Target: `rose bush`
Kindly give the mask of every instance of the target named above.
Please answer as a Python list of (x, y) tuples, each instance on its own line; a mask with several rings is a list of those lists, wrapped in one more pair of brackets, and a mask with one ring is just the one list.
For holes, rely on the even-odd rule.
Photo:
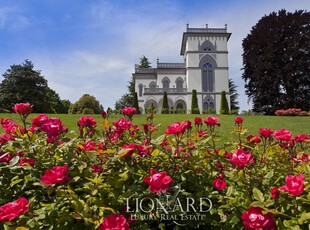
[[(222, 142), (219, 135), (220, 121), (217, 117), (196, 118), (191, 126), (191, 121), (177, 122), (168, 126), (166, 132), (157, 138), (152, 137), (156, 127), (153, 120), (155, 115), (148, 116), (145, 124), (141, 127), (134, 125), (133, 117), (122, 118), (111, 123), (105, 113), (102, 121), (97, 121), (90, 116), (81, 117), (77, 122), (79, 130), (69, 132), (60, 120), (41, 114), (31, 120), (31, 124), (26, 121), (27, 116), (21, 116), (21, 125), (16, 121), (5, 119), (0, 120), (3, 130), (0, 139), (0, 229), (97, 229), (264, 229), (308, 229), (310, 222), (310, 185), (309, 138), (307, 134), (292, 135), (287, 129), (273, 130), (264, 127), (250, 134), (243, 125), (244, 118), (232, 119), (232, 128), (235, 122), (235, 128), (230, 142)], [(134, 110), (126, 109), (127, 113)]]

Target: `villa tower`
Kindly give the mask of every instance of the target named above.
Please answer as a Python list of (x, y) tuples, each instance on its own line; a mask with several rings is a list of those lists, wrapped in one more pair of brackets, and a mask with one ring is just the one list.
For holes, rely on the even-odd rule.
[(205, 28), (191, 28), (187, 25), (186, 31), (183, 34), (180, 53), (183, 57), (184, 63), (161, 63), (157, 59), (157, 68), (151, 68), (143, 69), (136, 67), (133, 75), (135, 82), (135, 89), (138, 94), (139, 107), (144, 109), (151, 108), (157, 108), (159, 113), (161, 111), (164, 91), (168, 93), (168, 100), (169, 108), (178, 109), (190, 113), (192, 91), (194, 88), (197, 92), (198, 103), (200, 111), (206, 112), (215, 111), (219, 113), (220, 108), (221, 92), (225, 90), (228, 102), (230, 101), (228, 81), (228, 54), (227, 43), (231, 35), (227, 30), (227, 25), (223, 28), (208, 28), (207, 24)]

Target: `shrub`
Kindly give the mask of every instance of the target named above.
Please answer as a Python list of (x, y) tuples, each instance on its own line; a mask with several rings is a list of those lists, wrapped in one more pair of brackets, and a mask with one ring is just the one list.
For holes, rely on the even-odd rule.
[(294, 108), (290, 108), (286, 110), (277, 110), (275, 111), (275, 115), (280, 116), (295, 116), (299, 115), (299, 114), (301, 111), (301, 109)]
[[(77, 122), (79, 130), (68, 135), (68, 131), (60, 120), (43, 115), (33, 118), (30, 124), (27, 120), (28, 114), (22, 113), (22, 126), (10, 119), (1, 119), (0, 121), (5, 133), (1, 134), (0, 143), (0, 229), (88, 229), (105, 229), (112, 225), (120, 229), (180, 229), (179, 224), (185, 229), (242, 229), (246, 228), (267, 229), (307, 229), (310, 223), (309, 193), (310, 193), (309, 137), (306, 133), (293, 136), (289, 130), (282, 129), (273, 131), (265, 127), (249, 136), (243, 124), (243, 118), (234, 117), (235, 130), (232, 134), (233, 141), (225, 144), (225, 148), (218, 148), (220, 121), (218, 117), (195, 118), (192, 125), (191, 121), (177, 122), (168, 126), (164, 135), (155, 139), (151, 137), (156, 128), (150, 115), (142, 130), (123, 117), (113, 123), (106, 119), (100, 122), (89, 116), (83, 116)], [(31, 111), (27, 108), (17, 111)]]
[(94, 114), (94, 113), (93, 109), (89, 108), (84, 108), (82, 112), (82, 114)]
[(161, 114), (169, 114), (169, 107), (168, 102), (167, 93), (165, 90), (163, 97), (163, 102), (162, 107)]
[(229, 114), (229, 107), (228, 102), (226, 96), (226, 92), (224, 91), (222, 91), (221, 94), (220, 110), (220, 114)]
[(191, 109), (191, 114), (200, 114), (200, 111), (198, 105), (197, 93), (196, 90), (192, 90), (192, 94)]

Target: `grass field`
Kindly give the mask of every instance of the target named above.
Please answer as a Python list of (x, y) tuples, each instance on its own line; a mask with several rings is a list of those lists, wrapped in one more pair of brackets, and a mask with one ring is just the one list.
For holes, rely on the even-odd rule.
[[(310, 134), (310, 117), (294, 116), (289, 117), (279, 116), (243, 116), (244, 121), (243, 126), (249, 130), (249, 134), (257, 134), (259, 128), (270, 128), (273, 130), (284, 128), (290, 130), (293, 134), (293, 135), (305, 133)], [(176, 114), (170, 115), (158, 114), (154, 114), (154, 124), (159, 125), (158, 130), (154, 135), (159, 135), (163, 134), (167, 126), (177, 121), (181, 121), (190, 120), (193, 124), (194, 118), (198, 116), (204, 118), (208, 115)], [(221, 126), (216, 129), (218, 133), (224, 140), (228, 140), (232, 138), (235, 138), (235, 134), (231, 134), (234, 129), (234, 116), (228, 115), (220, 115), (220, 122)], [(67, 126), (69, 130), (77, 130), (77, 121), (81, 115), (69, 114), (48, 114), (49, 117), (56, 117), (60, 119)], [(146, 123), (146, 115), (135, 115), (133, 119), (133, 123), (140, 126)], [(1, 113), (0, 118), (11, 118), (15, 120), (15, 121), (19, 121), (19, 116), (13, 113), (9, 114)], [(110, 122), (115, 121), (123, 115), (110, 115), (109, 120)], [(102, 119), (101, 115), (97, 114), (98, 115), (92, 115), (96, 120), (99, 124)], [(31, 118), (36, 116), (39, 114), (31, 114), (28, 119), (30, 121)]]

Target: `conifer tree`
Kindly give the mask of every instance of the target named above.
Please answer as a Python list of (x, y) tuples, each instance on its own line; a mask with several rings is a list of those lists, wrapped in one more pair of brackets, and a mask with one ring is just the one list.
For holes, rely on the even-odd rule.
[(161, 113), (164, 114), (168, 114), (169, 112), (168, 100), (167, 96), (167, 92), (165, 90), (163, 98), (162, 110)]
[(194, 90), (192, 90), (192, 97), (191, 110), (191, 114), (200, 114), (200, 111), (198, 105), (197, 92), (194, 88)]
[(134, 97), (134, 107), (136, 108), (137, 112), (137, 114), (140, 114), (140, 111), (138, 101), (138, 97), (137, 92), (135, 92)]
[(229, 114), (229, 107), (228, 102), (226, 96), (226, 92), (224, 91), (221, 92), (221, 97), (220, 110), (220, 114)]

